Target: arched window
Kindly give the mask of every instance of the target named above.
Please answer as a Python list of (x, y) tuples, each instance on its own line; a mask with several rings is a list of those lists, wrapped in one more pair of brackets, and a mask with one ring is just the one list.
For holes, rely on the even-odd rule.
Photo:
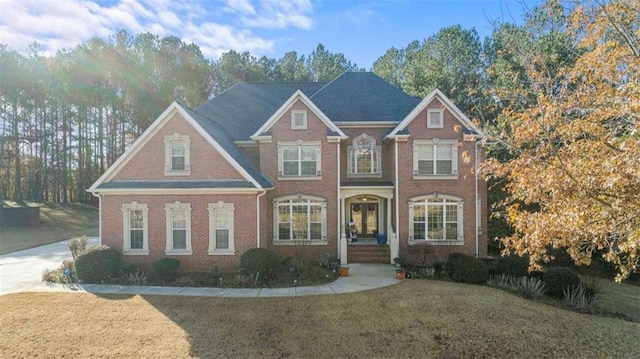
[(348, 169), (348, 177), (381, 177), (381, 146), (376, 146), (376, 142), (374, 138), (365, 134), (363, 134), (353, 139), (352, 146), (348, 147), (349, 156)]
[(274, 209), (274, 242), (277, 244), (283, 244), (294, 241), (326, 241), (326, 200), (322, 198), (309, 196), (296, 195), (278, 198), (273, 201)]

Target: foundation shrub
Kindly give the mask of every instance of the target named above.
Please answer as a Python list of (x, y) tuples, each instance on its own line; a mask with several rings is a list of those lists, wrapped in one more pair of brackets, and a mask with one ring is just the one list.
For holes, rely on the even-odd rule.
[(486, 283), (489, 276), (489, 270), (487, 265), (479, 259), (460, 253), (452, 253), (449, 258), (445, 266), (445, 270), (449, 278), (455, 282), (468, 283)]
[(515, 254), (510, 254), (510, 255), (501, 257), (497, 260), (495, 266), (496, 274), (503, 274), (518, 277), (528, 276), (528, 272), (529, 260), (526, 256), (521, 257)]
[(243, 253), (240, 260), (240, 270), (242, 274), (254, 277), (256, 282), (259, 280), (269, 282), (277, 278), (280, 267), (280, 260), (277, 254), (270, 250), (263, 248), (251, 248)]
[(572, 288), (580, 285), (580, 277), (570, 269), (565, 267), (554, 267), (547, 270), (544, 275), (543, 278), (547, 288), (547, 292), (550, 296), (558, 298), (563, 298), (564, 290), (568, 288)]
[(156, 261), (152, 263), (152, 268), (155, 274), (160, 278), (164, 280), (170, 280), (175, 279), (178, 272), (180, 266), (180, 262), (178, 259), (174, 258), (165, 257)]
[(80, 254), (75, 261), (76, 272), (79, 280), (88, 283), (100, 283), (118, 275), (122, 262), (122, 256), (117, 250), (108, 246), (102, 245), (101, 246), (93, 247), (87, 249)]

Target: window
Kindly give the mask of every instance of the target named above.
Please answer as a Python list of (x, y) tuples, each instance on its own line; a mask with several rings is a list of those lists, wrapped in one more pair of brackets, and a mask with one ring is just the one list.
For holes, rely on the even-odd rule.
[(188, 135), (181, 135), (176, 133), (169, 136), (165, 136), (164, 140), (165, 146), (165, 163), (164, 174), (168, 176), (185, 175), (191, 175), (190, 160), (190, 140)]
[(462, 223), (463, 215), (463, 201), (458, 197), (438, 195), (436, 194), (414, 199), (409, 204), (410, 234), (409, 241), (429, 241), (451, 243), (458, 244), (464, 241)]
[(222, 254), (231, 255), (235, 254), (234, 243), (234, 205), (231, 203), (225, 203), (221, 201), (214, 204), (209, 204), (208, 208), (209, 212), (209, 254)]
[(429, 109), (427, 112), (427, 127), (430, 128), (443, 128), (443, 111), (440, 109)]
[(440, 141), (436, 140), (430, 141), (420, 141), (416, 140), (414, 143), (414, 177), (438, 176), (448, 178), (457, 176), (458, 172), (458, 167), (457, 155), (458, 157), (457, 141)]
[(318, 178), (321, 174), (320, 167), (320, 142), (306, 142), (299, 141), (291, 143), (289, 142), (279, 143), (278, 148), (278, 174), (280, 178), (285, 177), (294, 177), (299, 178), (303, 177), (312, 178)]
[(293, 110), (295, 111), (291, 111), (291, 129), (307, 129), (307, 111), (305, 110)]
[(148, 208), (147, 204), (141, 204), (135, 201), (131, 203), (122, 205), (123, 217), (123, 237), (124, 241), (123, 246), (123, 254), (136, 255), (146, 255), (149, 253), (148, 246)]
[(190, 204), (177, 201), (173, 203), (165, 205), (167, 234), (166, 253), (169, 254), (183, 254), (188, 255), (192, 254), (191, 239), (191, 208)]
[(290, 197), (274, 201), (274, 240), (276, 244), (283, 244), (290, 243), (294, 241), (306, 241), (326, 243), (326, 199), (297, 196), (293, 198)]
[(381, 146), (376, 146), (376, 142), (374, 138), (364, 134), (355, 138), (352, 143), (353, 145), (348, 147), (349, 158), (347, 175), (350, 177), (381, 177)]

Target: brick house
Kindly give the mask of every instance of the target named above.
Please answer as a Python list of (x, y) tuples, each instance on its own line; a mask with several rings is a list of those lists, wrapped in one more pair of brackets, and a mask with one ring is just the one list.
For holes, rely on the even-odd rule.
[[(475, 169), (481, 158), (483, 133), (439, 91), (435, 90), (422, 100), (410, 96), (371, 73), (348, 72), (327, 83), (244, 83), (238, 84), (193, 110), (174, 102), (88, 190), (100, 199), (100, 234), (102, 243), (121, 250), (127, 260), (146, 269), (155, 260), (168, 256), (180, 259), (182, 270), (236, 269), (243, 251), (258, 247), (273, 249), (283, 257), (299, 253), (315, 256), (325, 254), (340, 258), (342, 263), (365, 261), (393, 262), (394, 257), (407, 255), (418, 246), (431, 246), (437, 255), (444, 256), (452, 252), (462, 252), (478, 257), (486, 257), (486, 183), (476, 175)], [(358, 241), (350, 241), (352, 227)]]

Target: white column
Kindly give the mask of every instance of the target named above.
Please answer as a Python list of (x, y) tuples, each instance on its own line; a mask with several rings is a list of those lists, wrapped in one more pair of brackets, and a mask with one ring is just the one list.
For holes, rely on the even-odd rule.
[(340, 229), (340, 264), (347, 264), (347, 250), (348, 252), (347, 239), (345, 233), (346, 228), (344, 223), (346, 215), (345, 214), (345, 201), (344, 197), (341, 197), (340, 202), (340, 210), (341, 216), (339, 225)]

